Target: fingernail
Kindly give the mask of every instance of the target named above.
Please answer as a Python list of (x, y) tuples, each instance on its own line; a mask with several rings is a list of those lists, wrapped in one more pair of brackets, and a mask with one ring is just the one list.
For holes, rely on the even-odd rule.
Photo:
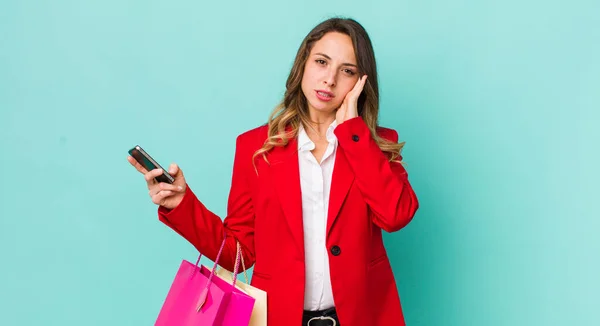
[(178, 188), (180, 191), (184, 189), (183, 188), (182, 186), (178, 186)]

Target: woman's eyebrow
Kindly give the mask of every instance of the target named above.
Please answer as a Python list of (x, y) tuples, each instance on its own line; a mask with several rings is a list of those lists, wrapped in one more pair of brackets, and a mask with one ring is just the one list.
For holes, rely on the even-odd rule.
[[(327, 55), (323, 53), (315, 53), (315, 55), (319, 55), (324, 57), (329, 60), (332, 60), (330, 59), (332, 58)], [(356, 64), (348, 63), (343, 63), (342, 65), (346, 66), (350, 66), (358, 68)]]

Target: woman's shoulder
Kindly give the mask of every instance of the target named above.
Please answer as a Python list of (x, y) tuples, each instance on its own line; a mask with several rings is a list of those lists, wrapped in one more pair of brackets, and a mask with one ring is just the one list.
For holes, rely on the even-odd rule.
[(268, 124), (264, 124), (249, 130), (243, 132), (237, 136), (237, 140), (245, 145), (250, 145), (253, 143), (258, 143), (262, 145), (267, 137), (268, 133)]
[[(361, 117), (357, 117), (346, 121), (339, 125), (338, 128), (343, 128), (347, 132), (365, 132), (370, 129), (365, 120)], [(386, 127), (380, 125), (376, 125), (375, 132), (379, 138), (383, 138), (389, 141), (396, 142), (398, 139), (398, 132), (394, 129)], [(342, 126), (348, 126), (346, 127), (340, 127)]]
[(394, 129), (381, 126), (378, 126), (376, 129), (377, 135), (382, 138), (384, 138), (390, 141), (397, 142), (398, 140), (398, 132)]

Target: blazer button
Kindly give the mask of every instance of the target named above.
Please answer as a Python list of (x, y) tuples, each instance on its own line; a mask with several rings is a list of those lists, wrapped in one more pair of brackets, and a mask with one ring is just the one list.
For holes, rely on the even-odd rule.
[(354, 135), (353, 134), (352, 139), (354, 142), (358, 142), (359, 140), (359, 136), (358, 135)]
[(339, 246), (335, 245), (332, 248), (331, 246), (330, 252), (335, 256), (339, 256), (341, 254), (341, 250)]

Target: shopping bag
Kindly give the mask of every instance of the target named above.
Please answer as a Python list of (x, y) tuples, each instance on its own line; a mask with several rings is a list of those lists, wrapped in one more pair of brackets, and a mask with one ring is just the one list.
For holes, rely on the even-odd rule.
[[(223, 325), (225, 316), (229, 314), (230, 326), (247, 326), (250, 319), (255, 299), (244, 293), (230, 282), (221, 278), (214, 273), (225, 244), (224, 238), (212, 269), (203, 266), (198, 266), (202, 255), (200, 253), (195, 265), (183, 259), (172, 284), (155, 323), (155, 326), (175, 326), (186, 325), (219, 326)], [(235, 272), (237, 272), (238, 267), (236, 262)], [(235, 311), (231, 309), (234, 306)]]

